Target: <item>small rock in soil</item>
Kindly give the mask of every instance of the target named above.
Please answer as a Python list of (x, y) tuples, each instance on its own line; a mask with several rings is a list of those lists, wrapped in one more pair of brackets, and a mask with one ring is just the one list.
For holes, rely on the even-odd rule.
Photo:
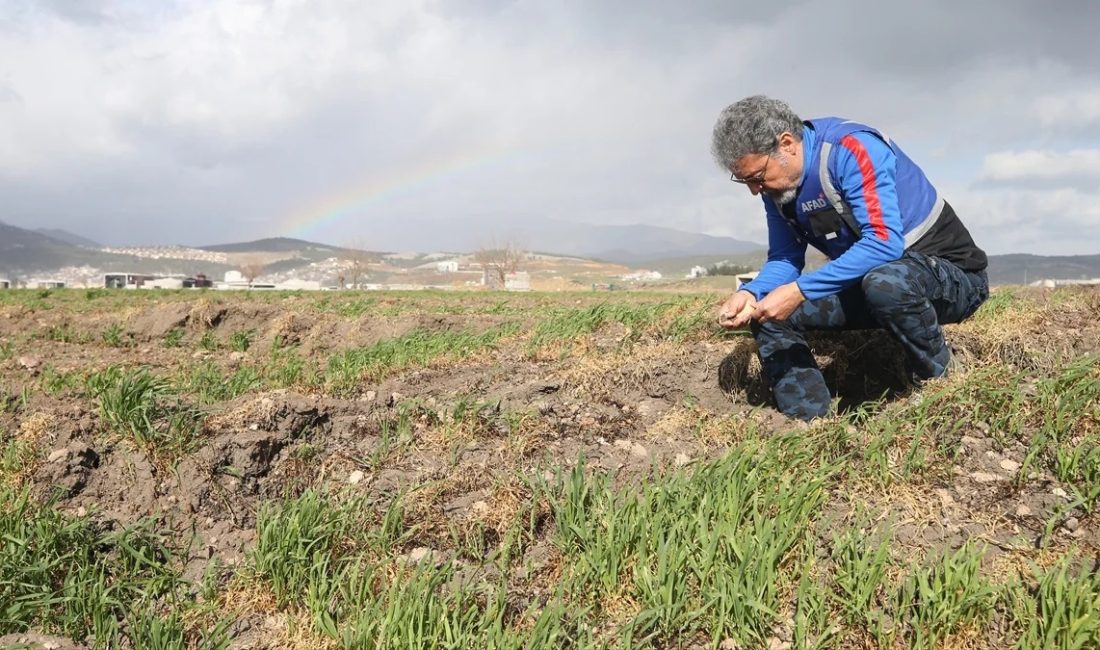
[(1020, 463), (1017, 462), (1010, 459), (1004, 459), (1000, 461), (1000, 467), (1007, 471), (1014, 472), (1018, 471), (1020, 467)]
[(974, 481), (980, 483), (990, 483), (1005, 480), (1005, 477), (995, 474), (984, 472), (972, 472), (969, 476)]
[(1071, 532), (1076, 531), (1079, 527), (1079, 520), (1075, 517), (1070, 517), (1065, 521), (1063, 525), (1067, 530)]
[(1023, 517), (1030, 516), (1032, 513), (1031, 509), (1027, 506), (1022, 504), (1016, 508), (1015, 513), (1016, 517)]
[(354, 470), (349, 476), (347, 480), (350, 485), (355, 485), (361, 482), (365, 476), (364, 472), (358, 470)]

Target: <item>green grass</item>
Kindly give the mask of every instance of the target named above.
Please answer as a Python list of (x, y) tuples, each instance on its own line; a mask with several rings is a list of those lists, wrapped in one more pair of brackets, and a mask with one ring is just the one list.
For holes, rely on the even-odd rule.
[(710, 315), (714, 308), (709, 298), (694, 297), (665, 302), (634, 304), (621, 304), (606, 302), (582, 308), (555, 310), (536, 327), (530, 341), (530, 350), (535, 350), (553, 343), (566, 343), (594, 333), (608, 325), (616, 323), (626, 328), (621, 341), (621, 345), (627, 345), (646, 337), (665, 340), (682, 341), (705, 332), (704, 325), (710, 322)]
[(483, 332), (418, 330), (398, 338), (383, 340), (369, 347), (348, 349), (336, 353), (330, 357), (325, 374), (325, 385), (336, 394), (353, 394), (364, 383), (375, 382), (392, 373), (416, 366), (422, 366), (442, 357), (460, 359), (492, 347), (503, 338), (514, 335), (519, 329), (514, 325), (505, 325)]
[(95, 638), (94, 648), (197, 648), (213, 650), (227, 647), (226, 623), (215, 622), (206, 629), (187, 629), (180, 620), (183, 613), (189, 610), (199, 613), (202, 608), (186, 596), (177, 572), (172, 567), (170, 550), (144, 525), (112, 531), (103, 529), (86, 519), (72, 518), (60, 513), (49, 503), (36, 503), (27, 491), (0, 486), (0, 593), (0, 635), (34, 630), (75, 639)]
[(87, 377), (87, 388), (110, 432), (134, 443), (151, 454), (155, 459), (169, 462), (194, 449), (201, 441), (201, 424), (205, 413), (182, 401), (168, 381), (152, 374), (148, 370), (111, 367)]
[(126, 331), (120, 323), (113, 323), (101, 334), (101, 339), (107, 346), (118, 348), (129, 347), (134, 345), (133, 334)]

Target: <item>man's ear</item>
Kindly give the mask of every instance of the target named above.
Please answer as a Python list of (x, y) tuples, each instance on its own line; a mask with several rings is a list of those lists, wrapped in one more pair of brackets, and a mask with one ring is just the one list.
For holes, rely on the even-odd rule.
[(798, 142), (790, 132), (783, 132), (778, 138), (778, 148), (782, 150), (789, 155), (793, 155), (795, 151), (795, 146)]

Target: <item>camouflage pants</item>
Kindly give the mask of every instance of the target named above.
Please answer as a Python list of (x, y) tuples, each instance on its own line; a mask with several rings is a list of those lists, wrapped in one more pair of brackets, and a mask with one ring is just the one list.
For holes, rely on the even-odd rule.
[(786, 320), (751, 324), (759, 355), (779, 410), (788, 416), (806, 420), (826, 414), (829, 408), (831, 395), (802, 333), (809, 330), (886, 329), (901, 343), (906, 352), (908, 365), (917, 378), (930, 378), (942, 375), (951, 356), (940, 324), (958, 322), (970, 316), (988, 297), (988, 281), (985, 272), (969, 273), (942, 259), (908, 251), (901, 259), (874, 268), (865, 275), (861, 282), (835, 295), (801, 304)]

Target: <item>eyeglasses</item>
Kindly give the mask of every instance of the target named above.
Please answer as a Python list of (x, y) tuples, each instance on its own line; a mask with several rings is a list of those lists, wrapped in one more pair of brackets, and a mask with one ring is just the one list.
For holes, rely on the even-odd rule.
[(731, 181), (736, 183), (745, 185), (752, 184), (763, 185), (765, 181), (766, 173), (771, 158), (771, 154), (768, 154), (764, 167), (757, 173), (747, 178), (738, 178), (735, 173), (731, 171)]

